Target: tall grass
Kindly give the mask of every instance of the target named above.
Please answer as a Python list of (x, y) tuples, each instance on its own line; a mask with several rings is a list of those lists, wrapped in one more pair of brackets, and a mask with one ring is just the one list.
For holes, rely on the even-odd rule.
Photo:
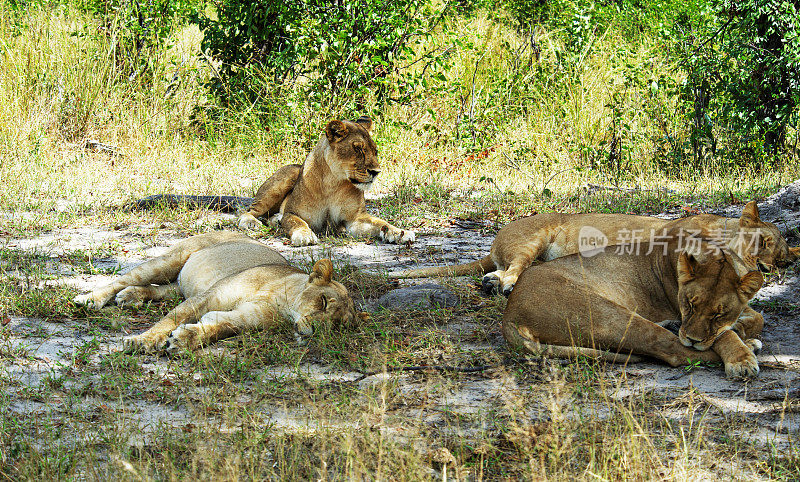
[[(652, 81), (664, 78), (681, 81), (662, 44), (646, 36), (626, 36), (623, 29), (612, 26), (592, 33), (586, 52), (573, 53), (564, 32), (537, 27), (532, 37), (523, 36), (491, 14), (481, 13), (457, 20), (452, 29), (434, 36), (427, 48), (441, 47), (451, 66), (445, 80), (410, 104), (376, 105), (381, 113), (376, 135), (384, 168), (378, 191), (392, 191), (399, 185), (422, 187), (432, 182), (446, 189), (476, 189), (489, 195), (510, 191), (536, 202), (532, 209), (548, 208), (548, 195), (577, 196), (585, 183), (673, 189), (680, 193), (735, 193), (743, 197), (761, 196), (799, 174), (797, 163), (786, 162), (768, 171), (715, 163), (703, 169), (668, 170), (676, 144), (685, 143), (688, 133), (680, 130), (676, 98), (663, 89), (652, 90)], [(4, 207), (26, 208), (62, 198), (87, 205), (118, 204), (129, 199), (160, 192), (250, 194), (276, 166), (303, 160), (330, 114), (310, 110), (289, 86), (280, 87), (272, 101), (278, 108), (267, 115), (259, 105), (219, 110), (209, 118), (203, 82), (214, 73), (213, 60), (199, 55), (200, 32), (193, 25), (178, 26), (166, 42), (152, 51), (140, 72), (132, 76), (128, 53), (120, 44), (117, 23), (103, 22), (68, 5), (15, 7), (0, 3), (0, 42), (3, 67), (0, 76), (0, 96), (8, 101), (0, 104), (0, 179), (6, 188), (0, 194)], [(83, 147), (88, 138), (118, 147), (122, 157)], [(617, 160), (610, 162), (613, 139), (617, 138)], [(540, 52), (531, 50), (531, 37)]]

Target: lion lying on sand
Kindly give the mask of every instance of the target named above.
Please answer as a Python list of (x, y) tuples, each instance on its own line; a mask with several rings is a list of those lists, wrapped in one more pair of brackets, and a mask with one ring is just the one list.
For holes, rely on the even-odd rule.
[(279, 253), (244, 234), (221, 231), (191, 237), (178, 243), (163, 255), (142, 264), (108, 285), (75, 298), (75, 302), (99, 309), (114, 298), (118, 305), (137, 305), (147, 300), (160, 300), (179, 292), (186, 299), (144, 333), (123, 338), (124, 350), (131, 352), (176, 352), (197, 347), (246, 331), (264, 328), (274, 324), (283, 316), (292, 319), (297, 338), (313, 334), (316, 322), (351, 323), (357, 319), (354, 304), (345, 287), (331, 278), (333, 268), (329, 259), (317, 261), (310, 274), (289, 265)]
[[(763, 317), (746, 305), (764, 282), (760, 271), (752, 271), (735, 255), (703, 241), (693, 251), (679, 250), (677, 233), (673, 237), (666, 246), (644, 245), (641, 255), (617, 255), (610, 251), (590, 257), (574, 254), (529, 267), (522, 273), (509, 297), (502, 324), (503, 335), (511, 346), (538, 354), (547, 353), (562, 357), (572, 357), (579, 354), (623, 362), (629, 354), (650, 356), (676, 366), (698, 360), (708, 362), (723, 361), (727, 375), (734, 376), (755, 376), (759, 370), (755, 354), (762, 346), (757, 338), (763, 327)], [(678, 336), (661, 325), (679, 323)]]
[(331, 121), (303, 165), (293, 164), (280, 168), (260, 187), (249, 210), (240, 216), (237, 224), (241, 229), (254, 228), (260, 225), (257, 217), (281, 214), (280, 223), (294, 246), (303, 246), (318, 243), (316, 234), (328, 228), (334, 230), (342, 229), (351, 236), (378, 238), (385, 242), (402, 244), (415, 241), (415, 232), (408, 230), (402, 230), (366, 212), (364, 192), (370, 188), (380, 171), (377, 159), (377, 147), (371, 136), (372, 122), (369, 118), (363, 117), (354, 122), (337, 120)]
[(499, 231), (492, 245), (489, 255), (480, 260), (459, 265), (416, 269), (390, 274), (390, 278), (411, 278), (476, 274), (484, 274), (483, 287), (486, 292), (499, 291), (508, 297), (523, 269), (538, 261), (547, 261), (581, 251), (581, 241), (588, 227), (596, 235), (605, 237), (609, 246), (632, 242), (635, 235), (641, 236), (643, 241), (649, 241), (651, 234), (659, 236), (668, 230), (684, 236), (693, 235), (717, 240), (738, 255), (751, 270), (760, 267), (770, 270), (776, 266), (785, 267), (800, 258), (800, 248), (790, 248), (775, 225), (761, 220), (755, 201), (745, 206), (739, 220), (707, 214), (703, 214), (671, 221), (652, 217), (617, 214), (569, 214), (551, 213), (535, 215), (511, 222)]

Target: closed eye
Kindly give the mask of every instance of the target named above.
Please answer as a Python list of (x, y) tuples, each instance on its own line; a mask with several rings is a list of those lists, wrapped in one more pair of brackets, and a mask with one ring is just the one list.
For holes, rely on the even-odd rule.
[(328, 304), (328, 300), (326, 296), (322, 294), (321, 299), (321, 310), (324, 311), (327, 309)]

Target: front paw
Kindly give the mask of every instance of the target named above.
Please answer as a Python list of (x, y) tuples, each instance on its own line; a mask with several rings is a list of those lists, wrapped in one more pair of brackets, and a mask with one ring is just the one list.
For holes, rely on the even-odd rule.
[(246, 230), (255, 230), (261, 228), (262, 224), (256, 217), (249, 213), (244, 213), (239, 217), (237, 225), (239, 229)]
[(304, 246), (313, 245), (318, 243), (318, 238), (309, 228), (305, 227), (301, 227), (294, 230), (291, 234), (291, 244), (294, 246)]
[(193, 351), (201, 346), (203, 327), (199, 324), (190, 324), (188, 325), (182, 325), (173, 330), (167, 339), (164, 345), (164, 350), (170, 355), (175, 355), (187, 351)]
[(753, 377), (758, 375), (759, 371), (758, 362), (755, 355), (750, 351), (748, 349), (747, 353), (743, 353), (731, 361), (726, 361), (725, 366), (726, 375), (730, 377)]
[(392, 227), (388, 227), (390, 228), (381, 231), (381, 238), (384, 242), (391, 243), (402, 244), (411, 243), (415, 241), (415, 235), (414, 231), (408, 230), (402, 230)]
[(744, 341), (745, 345), (756, 355), (760, 353), (763, 347), (763, 345), (761, 341), (755, 338), (751, 338)]
[(656, 324), (666, 329), (676, 335), (678, 335), (680, 328), (682, 324), (682, 320), (678, 319), (668, 319)]
[(111, 298), (110, 296), (107, 297), (101, 296), (96, 292), (91, 292), (85, 294), (76, 296), (73, 300), (74, 303), (85, 306), (88, 308), (99, 309), (106, 305)]
[(123, 351), (126, 353), (144, 353), (149, 354), (158, 352), (162, 350), (166, 339), (166, 336), (162, 334), (156, 335), (145, 333), (138, 335), (134, 335), (123, 338)]

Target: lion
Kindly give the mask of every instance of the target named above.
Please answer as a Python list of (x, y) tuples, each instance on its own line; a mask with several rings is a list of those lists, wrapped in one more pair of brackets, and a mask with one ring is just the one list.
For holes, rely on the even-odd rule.
[[(646, 355), (676, 366), (698, 361), (709, 362), (723, 361), (728, 376), (753, 376), (760, 372), (755, 354), (762, 348), (758, 339), (763, 327), (763, 317), (748, 306), (748, 302), (762, 286), (764, 276), (757, 270), (750, 270), (738, 256), (703, 239), (692, 251), (680, 249), (676, 232), (674, 237), (664, 246), (645, 243), (646, 254), (621, 256), (607, 251), (591, 257), (574, 254), (529, 267), (522, 273), (509, 297), (502, 323), (502, 332), (512, 347), (539, 354), (546, 353), (561, 357), (587, 356), (614, 361), (626, 361), (626, 355)], [(667, 328), (679, 323), (677, 336)]]
[(294, 246), (303, 246), (319, 243), (316, 234), (326, 229), (343, 230), (351, 236), (377, 238), (385, 242), (403, 244), (415, 241), (414, 231), (400, 229), (379, 218), (366, 213), (364, 192), (369, 189), (380, 172), (380, 167), (377, 160), (377, 147), (371, 136), (373, 123), (370, 118), (362, 117), (355, 121), (333, 120), (325, 127), (325, 131), (303, 165), (293, 164), (280, 168), (260, 187), (250, 208), (238, 218), (238, 226), (242, 229), (251, 229), (260, 226), (257, 217), (279, 215), (281, 227), (285, 230)]
[(191, 237), (178, 243), (163, 255), (145, 262), (106, 286), (76, 297), (74, 302), (99, 309), (114, 298), (117, 305), (139, 305), (148, 300), (160, 300), (178, 293), (186, 299), (144, 333), (123, 338), (123, 349), (128, 352), (166, 352), (171, 354), (194, 349), (242, 332), (273, 326), (282, 315), (292, 320), (298, 341), (312, 334), (318, 322), (352, 324), (357, 318), (352, 299), (343, 285), (331, 279), (333, 268), (330, 259), (317, 260), (309, 274), (288, 264), (285, 258), (267, 246), (241, 233), (221, 231)]
[[(761, 220), (756, 203), (751, 201), (747, 204), (738, 220), (709, 214), (702, 214), (672, 221), (652, 217), (618, 214), (569, 214), (553, 213), (541, 214), (516, 220), (500, 229), (487, 256), (480, 260), (465, 264), (450, 266), (415, 269), (389, 275), (390, 278), (409, 278), (485, 274), (482, 281), (483, 289), (488, 293), (499, 291), (508, 297), (522, 271), (536, 261), (548, 261), (559, 257), (577, 253), (583, 249), (593, 249), (594, 245), (581, 245), (582, 242), (592, 242), (591, 236), (605, 239), (607, 245), (638, 244), (651, 238), (662, 238), (664, 233), (675, 228), (678, 236), (689, 242), (690, 238), (703, 237), (714, 239), (730, 248), (752, 269), (760, 267), (766, 270), (787, 266), (800, 257), (800, 248), (789, 248), (776, 225)], [(634, 240), (637, 235), (643, 239)]]

